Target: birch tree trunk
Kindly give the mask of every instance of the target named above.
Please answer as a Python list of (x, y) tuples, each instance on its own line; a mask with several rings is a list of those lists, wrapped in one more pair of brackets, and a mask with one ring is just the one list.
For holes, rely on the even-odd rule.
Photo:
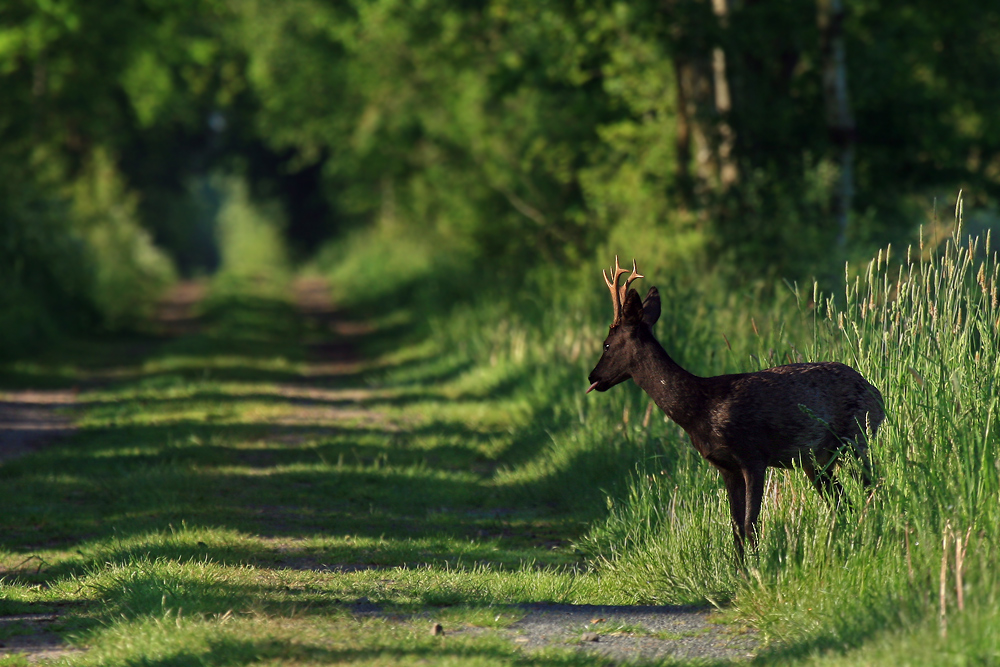
[(831, 139), (839, 153), (839, 180), (832, 199), (832, 206), (837, 226), (837, 244), (842, 250), (846, 245), (849, 218), (854, 192), (854, 161), (856, 130), (848, 94), (846, 60), (843, 34), (844, 10), (843, 0), (818, 0), (818, 21), (820, 29), (824, 96), (828, 131)]
[(678, 188), (682, 207), (686, 210), (693, 208), (695, 203), (694, 194), (694, 180), (691, 174), (691, 137), (692, 113), (687, 96), (687, 87), (684, 82), (687, 74), (678, 57), (674, 57), (672, 61), (676, 83), (677, 101), (677, 125), (675, 143)]
[[(724, 190), (738, 181), (738, 171), (734, 154), (735, 135), (727, 119), (732, 110), (732, 101), (726, 69), (726, 57), (723, 48), (717, 45), (713, 49), (712, 64), (715, 110), (718, 117), (717, 132), (717, 153), (719, 169), (719, 182)], [(712, 0), (713, 11), (723, 29), (727, 27), (729, 11), (729, 0)]]
[[(676, 137), (676, 148), (678, 164), (678, 178), (682, 195), (687, 201), (695, 201), (697, 194), (712, 190), (726, 190), (738, 181), (738, 171), (735, 156), (735, 134), (728, 120), (733, 107), (726, 67), (726, 54), (720, 45), (712, 46), (704, 36), (713, 32), (701, 24), (694, 32), (699, 36), (692, 40), (683, 40), (685, 23), (676, 19), (678, 0), (664, 0), (662, 8), (674, 24), (673, 39), (685, 45), (673, 53), (674, 72), (676, 76), (678, 125)], [(711, 0), (712, 14), (699, 15), (699, 20), (715, 20), (724, 29), (729, 15), (729, 0)]]
[(690, 160), (693, 156), (697, 185), (702, 188), (716, 179), (718, 164), (713, 148), (709, 119), (712, 115), (712, 88), (708, 73), (707, 63), (702, 59), (677, 56), (675, 69), (677, 73), (679, 128), (677, 137), (678, 160)]

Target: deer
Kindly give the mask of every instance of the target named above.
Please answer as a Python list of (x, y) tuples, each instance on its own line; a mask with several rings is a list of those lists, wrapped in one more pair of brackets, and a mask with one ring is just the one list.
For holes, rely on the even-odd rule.
[[(695, 449), (720, 473), (728, 498), (737, 559), (742, 564), (746, 547), (757, 548), (757, 522), (761, 511), (767, 468), (802, 468), (818, 492), (839, 510), (845, 491), (833, 471), (845, 451), (859, 458), (863, 486), (870, 489), (873, 481), (867, 437), (876, 433), (885, 416), (883, 399), (879, 390), (852, 367), (838, 362), (790, 363), (752, 372), (705, 377), (694, 375), (672, 359), (652, 333), (662, 308), (657, 287), (651, 287), (643, 301), (631, 286), (640, 276), (634, 258), (631, 272), (621, 268), (616, 256), (612, 280), (602, 271), (613, 301), (614, 317), (599, 360), (590, 375), (588, 392), (603, 392), (631, 378), (673, 422), (685, 431)], [(619, 279), (628, 272), (625, 282), (619, 286)]]

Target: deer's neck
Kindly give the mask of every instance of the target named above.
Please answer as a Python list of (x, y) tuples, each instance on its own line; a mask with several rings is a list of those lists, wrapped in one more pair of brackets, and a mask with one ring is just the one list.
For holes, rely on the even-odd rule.
[(703, 379), (689, 372), (671, 358), (659, 343), (654, 339), (642, 348), (632, 373), (633, 381), (648, 394), (660, 409), (670, 418), (689, 432), (695, 427), (703, 411), (703, 393), (700, 386)]

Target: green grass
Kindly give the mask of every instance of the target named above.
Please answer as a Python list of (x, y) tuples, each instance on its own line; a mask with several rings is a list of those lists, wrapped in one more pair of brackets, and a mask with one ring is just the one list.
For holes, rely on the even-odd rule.
[[(442, 664), (515, 664), (526, 661), (511, 642), (461, 630), (506, 626), (524, 615), (510, 605), (538, 601), (566, 602), (600, 599), (596, 577), (587, 573), (572, 543), (586, 528), (589, 515), (522, 501), (519, 488), (499, 482), (495, 472), (546, 435), (534, 425), (532, 403), (517, 392), (507, 373), (474, 368), (419, 343), (326, 376), (313, 373), (307, 342), (324, 340), (323, 322), (300, 318), (272, 284), (218, 282), (203, 307), (206, 324), (203, 332), (173, 340), (149, 340), (125, 362), (106, 352), (80, 365), (69, 355), (16, 366), (6, 377), (10, 387), (54, 374), (82, 385), (77, 433), (34, 454), (0, 466), (3, 489), (0, 614), (59, 611), (58, 631), (87, 652), (65, 658), (75, 664), (156, 664), (350, 661), (379, 665), (431, 655)], [(447, 646), (426, 632), (432, 617), (451, 629)], [(559, 652), (544, 664), (566, 664)], [(374, 604), (382, 613), (365, 615)]]
[(626, 384), (605, 395), (583, 397), (582, 391), (607, 321), (606, 293), (596, 276), (554, 275), (541, 268), (527, 277), (524, 294), (479, 290), (477, 303), (447, 310), (428, 327), (447, 349), (461, 350), (476, 368), (517, 378), (517, 394), (528, 396), (549, 439), (500, 470), (497, 480), (541, 502), (588, 512), (590, 529), (576, 542), (598, 575), (601, 594), (620, 602), (718, 603), (760, 630), (770, 643), (758, 662), (864, 662), (868, 652), (900, 662), (998, 662), (996, 612), (1000, 578), (989, 564), (997, 559), (1000, 494), (1000, 465), (996, 456), (1000, 314), (996, 284), (1000, 271), (988, 238), (968, 239), (958, 232), (942, 246), (885, 252), (848, 275), (840, 291), (831, 296), (792, 286), (771, 296), (767, 290), (727, 292), (709, 276), (695, 283), (672, 279), (644, 263), (648, 283), (660, 286), (665, 309), (656, 333), (667, 349), (692, 371), (705, 375), (749, 370), (791, 361), (836, 360), (851, 364), (883, 390), (888, 417), (872, 446), (881, 483), (870, 502), (849, 463), (841, 475), (855, 510), (836, 517), (801, 473), (773, 471), (768, 484), (761, 543), (745, 575), (734, 567), (724, 493), (714, 473), (692, 450), (683, 433), (656, 414), (645, 421), (648, 399)]
[[(848, 465), (842, 476), (854, 509), (836, 516), (799, 472), (773, 472), (768, 483), (760, 546), (744, 572), (734, 564), (724, 493), (715, 473), (634, 386), (583, 395), (608, 318), (604, 287), (542, 297), (530, 285), (551, 279), (541, 271), (521, 296), (486, 293), (477, 304), (444, 305), (424, 320), (405, 310), (375, 308), (370, 331), (351, 343), (364, 353), (351, 363), (327, 366), (317, 357), (332, 340), (325, 320), (297, 315), (282, 280), (219, 278), (203, 304), (205, 328), (182, 338), (80, 343), (44, 358), (7, 367), (3, 387), (80, 385), (79, 431), (39, 453), (0, 465), (5, 500), (0, 519), (0, 614), (58, 610), (58, 630), (87, 651), (64, 658), (72, 664), (310, 663), (601, 664), (600, 659), (554, 649), (531, 659), (489, 628), (507, 627), (524, 613), (511, 604), (543, 601), (594, 604), (717, 604), (732, 618), (759, 629), (766, 644), (754, 660), (762, 664), (989, 663), (999, 661), (997, 546), (1000, 508), (1000, 469), (995, 448), (1000, 312), (995, 287), (1000, 271), (985, 238), (970, 243), (957, 235), (948, 246), (877, 259), (832, 299), (811, 290), (728, 292), (651, 275), (663, 295), (664, 311), (657, 333), (667, 349), (695, 372), (711, 375), (807, 358), (850, 362), (884, 391), (888, 417), (872, 446), (881, 482), (870, 501)], [(449, 627), (446, 642), (426, 632), (432, 620)]]

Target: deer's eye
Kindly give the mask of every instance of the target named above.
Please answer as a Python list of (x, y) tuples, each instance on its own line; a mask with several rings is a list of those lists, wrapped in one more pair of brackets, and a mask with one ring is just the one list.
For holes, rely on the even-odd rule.
[(604, 345), (604, 349), (605, 351), (609, 350), (610, 346), (608, 343), (605, 343)]

